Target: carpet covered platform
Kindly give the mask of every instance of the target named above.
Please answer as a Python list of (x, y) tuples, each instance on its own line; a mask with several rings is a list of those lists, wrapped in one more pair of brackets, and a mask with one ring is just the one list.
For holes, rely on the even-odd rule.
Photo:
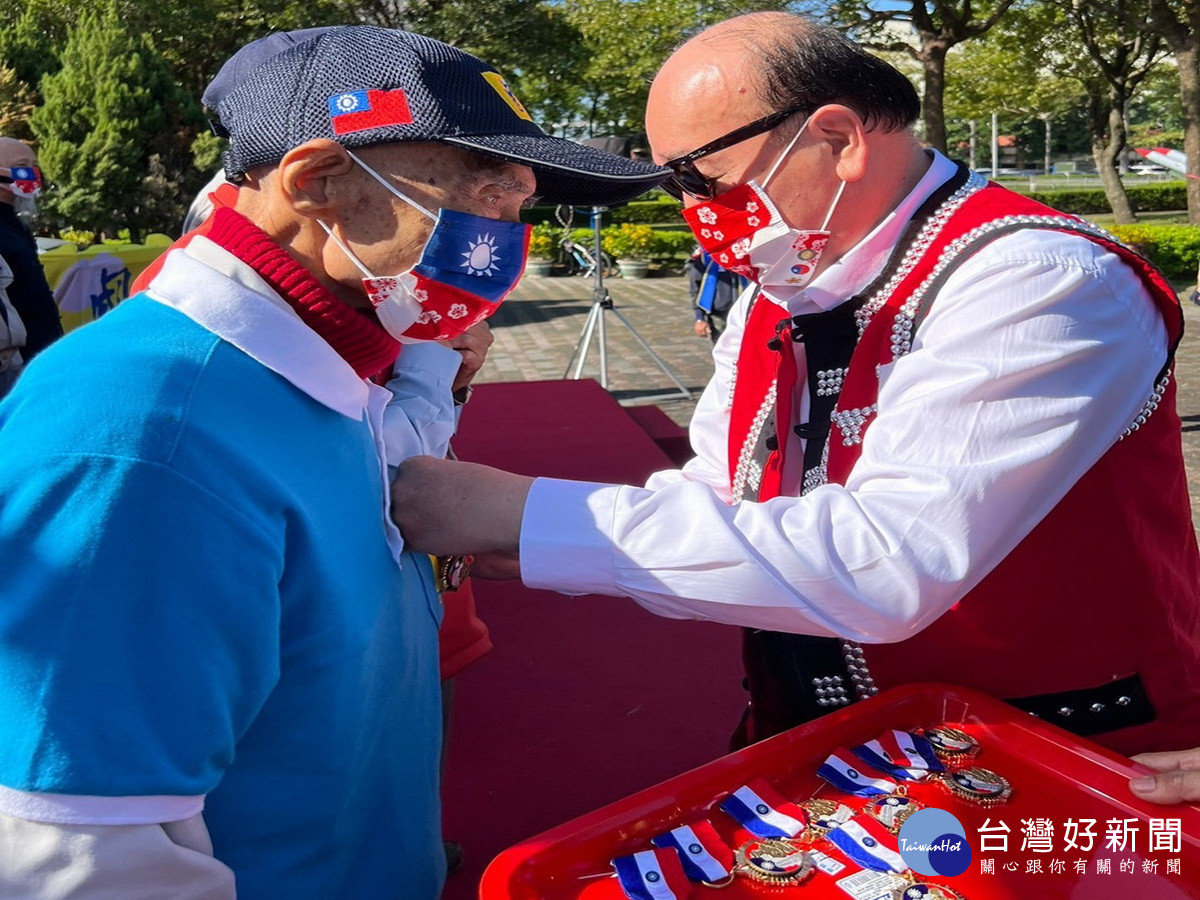
[[(444, 897), (454, 900), (476, 897), (480, 874), (494, 856), (517, 841), (720, 756), (746, 701), (741, 681), (739, 630), (733, 627), (658, 618), (626, 599), (590, 596), (572, 597), (527, 589), (518, 582), (473, 582), (479, 614), (489, 627), (495, 650), (458, 675), (444, 788), (446, 837), (465, 845), (465, 868), (449, 879)], [(466, 409), (454, 447), (460, 458), (531, 475), (639, 484), (652, 472), (673, 465), (645, 428), (593, 380), (480, 384)], [(679, 436), (650, 428), (669, 450), (678, 450)]]

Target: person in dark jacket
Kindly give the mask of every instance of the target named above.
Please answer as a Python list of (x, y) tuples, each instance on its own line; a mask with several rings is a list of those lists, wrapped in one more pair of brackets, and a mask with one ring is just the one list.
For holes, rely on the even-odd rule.
[(698, 247), (685, 266), (689, 284), (689, 292), (695, 315), (695, 333), (700, 337), (709, 336), (714, 343), (724, 329), (726, 317), (734, 302), (749, 283), (744, 277), (722, 268), (706, 253)]
[[(35, 154), (29, 146), (14, 138), (0, 137), (0, 254), (12, 269), (12, 280), (6, 289), (9, 300), (24, 324), (27, 337), (22, 354), (26, 364), (39, 352), (63, 334), (56, 303), (38, 257), (36, 243), (30, 231), (17, 215), (18, 211), (33, 211), (41, 185), (41, 178)], [(30, 174), (29, 169), (36, 177), (32, 179), (19, 177)]]

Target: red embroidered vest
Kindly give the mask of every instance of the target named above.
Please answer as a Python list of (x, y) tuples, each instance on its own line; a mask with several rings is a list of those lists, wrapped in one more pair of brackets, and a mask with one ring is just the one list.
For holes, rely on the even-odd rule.
[[(911, 639), (885, 646), (844, 642), (841, 648), (857, 697), (846, 697), (838, 677), (838, 705), (902, 683), (933, 681), (965, 685), (1004, 699), (1028, 698), (1023, 707), (1124, 753), (1200, 745), (1200, 562), (1191, 515), (1170, 364), (1135, 422), (1016, 548), (952, 609)], [(1118, 255), (1139, 274), (1164, 317), (1172, 353), (1182, 332), (1182, 316), (1175, 293), (1153, 266), (1094, 227), (995, 185), (970, 180), (932, 214), (884, 285), (857, 314), (860, 332), (833, 411), (823, 470), (806, 472), (805, 489), (825, 481), (844, 485), (860, 455), (862, 439), (878, 411), (878, 366), (905, 355), (949, 268), (990, 240), (1020, 228), (1048, 228), (1079, 233)], [(761, 352), (781, 325), (781, 308), (761, 299), (750, 312), (731, 413), (730, 462), (735, 498), (777, 496), (784, 461), (769, 435), (776, 407), (790, 406), (791, 397), (773, 397), (791, 354)], [(780, 702), (778, 683), (755, 692), (755, 661), (748, 633), (747, 669), (751, 682), (750, 736), (756, 740), (788, 723), (772, 716), (771, 705)], [(1138, 723), (1109, 730), (1093, 726), (1132, 704), (1147, 710)], [(771, 725), (754, 728), (756, 714)]]

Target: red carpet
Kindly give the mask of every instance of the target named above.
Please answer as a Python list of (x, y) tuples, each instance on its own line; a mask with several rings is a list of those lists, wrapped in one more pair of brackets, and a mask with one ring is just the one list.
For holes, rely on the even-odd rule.
[[(652, 615), (628, 600), (593, 596), (573, 597), (526, 589), (518, 583), (474, 582), (479, 614), (489, 626), (495, 650), (458, 676), (444, 792), (446, 837), (464, 844), (467, 864), (447, 882), (446, 899), (475, 898), (481, 872), (495, 855), (522, 839), (722, 755), (743, 705), (738, 629), (705, 623), (673, 621)], [(459, 457), (527, 474), (638, 484), (649, 474), (672, 464), (645, 431), (592, 380), (479, 385), (465, 414), (454, 448)]]

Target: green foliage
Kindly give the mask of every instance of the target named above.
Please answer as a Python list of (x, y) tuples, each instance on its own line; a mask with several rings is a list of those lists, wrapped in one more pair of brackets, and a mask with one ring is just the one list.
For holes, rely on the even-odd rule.
[[(685, 231), (669, 231), (652, 228), (644, 224), (625, 223), (604, 228), (601, 233), (603, 250), (617, 259), (662, 259), (690, 253), (696, 243), (692, 233)], [(590, 237), (591, 231), (586, 232)]]
[(758, 0), (732, 0), (722, 3), (699, 0), (563, 0), (562, 5), (567, 22), (577, 30), (582, 39), (582, 64), (572, 73), (582, 87), (582, 113), (588, 134), (640, 134), (650, 81), (675, 46), (708, 25), (741, 13), (765, 9), (777, 9), (780, 4)]
[(192, 163), (195, 169), (202, 173), (215, 173), (222, 165), (221, 155), (226, 148), (228, 142), (224, 139), (218, 137), (210, 130), (201, 130), (192, 141), (190, 148)]
[(1200, 262), (1200, 226), (1180, 225), (1116, 225), (1108, 229), (1124, 243), (1134, 245), (1162, 270), (1169, 277), (1175, 279), (1194, 279)]
[(34, 92), (26, 85), (18, 79), (14, 70), (0, 63), (0, 136), (11, 137), (28, 141), (32, 136), (29, 124), (29, 118), (34, 106)]
[[(680, 214), (681, 203), (663, 194), (661, 199), (637, 200), (604, 212), (604, 221), (611, 224), (623, 224), (680, 225), (683, 221)], [(554, 206), (539, 206), (526, 211), (523, 216), (524, 221), (532, 224), (557, 222)], [(588, 221), (587, 214), (576, 213), (577, 221)]]
[(0, 60), (14, 70), (17, 80), (36, 92), (42, 77), (59, 69), (58, 54), (65, 42), (68, 24), (76, 15), (65, 0), (4, 0), (0, 0), (0, 20), (9, 24), (0, 29)]
[[(1085, 215), (1097, 213), (1107, 213), (1111, 211), (1103, 189), (1099, 188), (1037, 191), (1028, 192), (1029, 196), (1062, 212), (1078, 215)], [(1148, 185), (1127, 186), (1126, 190), (1135, 212), (1145, 212), (1178, 210), (1186, 208), (1186, 183), (1181, 180)]]
[(130, 32), (113, 2), (103, 8), (85, 12), (72, 29), (61, 55), (62, 69), (42, 80), (44, 103), (32, 116), (32, 126), (39, 143), (40, 163), (59, 189), (46, 198), (49, 211), (76, 227), (108, 234), (126, 226), (136, 233), (147, 230), (173, 230), (191, 198), (178, 189), (182, 178), (191, 168), (183, 138), (198, 126), (199, 108), (175, 82), (168, 64), (155, 50), (147, 36)]
[(661, 246), (654, 229), (647, 225), (625, 223), (607, 228), (602, 231), (602, 245), (605, 252), (618, 259), (648, 259), (658, 254)]
[(561, 236), (561, 229), (557, 229), (548, 223), (539, 223), (533, 227), (530, 237), (529, 246), (529, 257), (536, 259), (549, 259), (553, 257)]

